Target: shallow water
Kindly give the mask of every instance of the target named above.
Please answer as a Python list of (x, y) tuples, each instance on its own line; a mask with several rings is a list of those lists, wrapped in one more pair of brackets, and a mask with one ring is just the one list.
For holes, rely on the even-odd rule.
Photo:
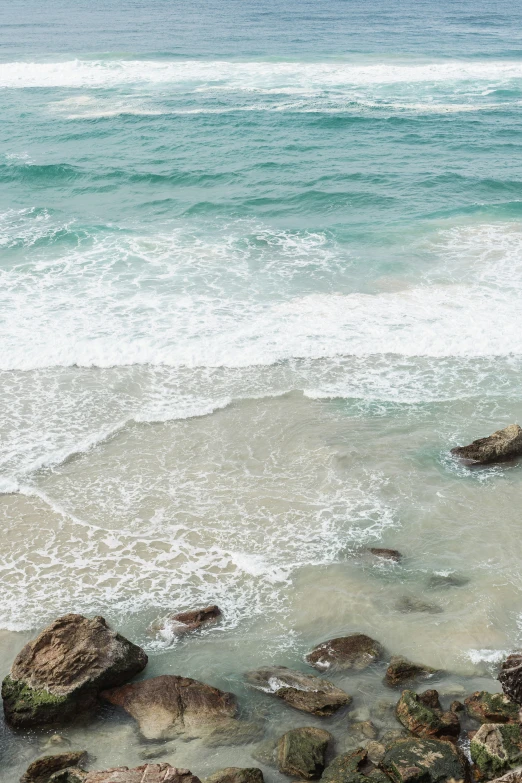
[[(88, 5), (57, 0), (45, 6), (24, 0), (0, 7), (0, 526), (0, 673), (3, 677), (20, 647), (51, 619), (68, 611), (102, 615), (150, 653), (147, 675), (178, 672), (237, 693), (244, 715), (262, 723), (268, 739), (295, 725), (322, 725), (334, 732), (336, 753), (360, 743), (349, 724), (371, 716), (381, 733), (397, 726), (390, 711), (374, 704), (396, 701), (398, 693), (383, 686), (384, 663), (363, 673), (330, 675), (355, 698), (349, 713), (319, 721), (246, 687), (243, 673), (269, 662), (307, 670), (303, 657), (312, 645), (338, 634), (368, 632), (388, 649), (444, 671), (431, 681), (447, 703), (479, 688), (497, 690), (496, 669), (506, 652), (520, 645), (522, 628), (519, 524), (522, 472), (515, 462), (473, 471), (450, 458), (449, 449), (522, 418), (521, 159), (522, 56), (520, 7), (509, 3), (365, 3), (236, 3), (148, 4), (119, 0)], [(139, 763), (147, 751), (203, 776), (227, 764), (252, 766), (254, 745), (210, 748), (199, 740), (153, 745), (141, 740), (132, 721), (105, 706), (91, 722), (59, 730), (67, 743), (90, 750), (92, 768)], [(18, 734), (1, 725), (2, 782), (14, 783), (56, 730)], [(224, 610), (222, 623), (180, 640), (148, 629), (168, 612), (216, 602)], [(398, 548), (404, 555), (399, 565), (377, 561), (363, 551), (368, 545)], [(262, 763), (267, 782), (279, 780), (278, 772)], [(446, 575), (456, 576), (460, 586), (440, 586)], [(432, 611), (404, 611), (417, 600)]]

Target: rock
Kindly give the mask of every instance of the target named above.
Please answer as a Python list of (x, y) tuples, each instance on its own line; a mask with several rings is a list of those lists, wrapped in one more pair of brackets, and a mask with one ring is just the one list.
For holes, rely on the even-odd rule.
[(386, 752), (386, 748), (384, 744), (375, 740), (372, 740), (366, 743), (365, 748), (368, 758), (372, 763), (376, 765), (380, 763)]
[(353, 723), (349, 726), (349, 731), (350, 735), (361, 741), (369, 739), (376, 739), (378, 735), (378, 732), (374, 724), (369, 720), (365, 721), (361, 721)]
[(409, 660), (401, 656), (393, 656), (386, 672), (385, 679), (386, 684), (393, 687), (412, 680), (420, 678), (428, 678), (438, 671), (430, 667), (410, 662)]
[(358, 748), (355, 750), (341, 755), (335, 758), (327, 767), (321, 779), (321, 783), (389, 783), (389, 779), (382, 771), (373, 768), (369, 760), (369, 754), (367, 750), (363, 748)]
[(375, 556), (389, 561), (398, 562), (402, 559), (402, 554), (398, 550), (385, 548), (367, 548), (369, 553)]
[(83, 769), (76, 767), (70, 767), (52, 774), (49, 779), (49, 783), (83, 783), (87, 774)]
[[(135, 768), (119, 767), (101, 771), (93, 771), (84, 773), (79, 783), (202, 783), (199, 779), (188, 770), (173, 767), (167, 763), (159, 763), (157, 764), (148, 764)], [(76, 781), (60, 781), (58, 783), (76, 783)]]
[(459, 713), (465, 711), (465, 705), (461, 702), (457, 700), (454, 700), (450, 705), (449, 711), (455, 713)]
[(291, 706), (302, 711), (321, 716), (331, 715), (341, 708), (350, 704), (352, 700), (350, 696), (330, 682), (316, 676), (306, 674), (283, 667), (267, 667), (247, 674), (246, 678), (249, 683), (258, 689), (275, 695)]
[(433, 590), (440, 589), (444, 589), (463, 586), (469, 583), (469, 578), (453, 573), (448, 574), (434, 574), (430, 576), (427, 583), (428, 587)]
[(389, 729), (384, 731), (381, 737), (381, 741), (386, 746), (400, 739), (404, 739), (409, 737), (409, 733), (404, 729)]
[(446, 741), (430, 739), (407, 738), (392, 743), (387, 749), (380, 766), (394, 783), (449, 783), (449, 781), (463, 781), (468, 779), (467, 763), (464, 756), (454, 744)]
[(493, 783), (522, 783), (522, 767), (519, 767), (512, 770), (505, 774), (501, 777), (496, 779)]
[(208, 747), (235, 746), (250, 744), (259, 741), (263, 738), (265, 731), (264, 727), (262, 723), (251, 722), (236, 720), (217, 727), (203, 738), (203, 744)]
[(466, 446), (453, 448), (450, 452), (455, 456), (484, 464), (512, 459), (522, 454), (522, 428), (516, 424), (511, 424), (487, 437), (478, 439)]
[(438, 699), (437, 691), (431, 690), (418, 694), (411, 690), (404, 690), (397, 705), (396, 712), (397, 718), (409, 731), (418, 736), (443, 738), (457, 737), (460, 732), (460, 723), (457, 715), (451, 711), (443, 712)]
[(402, 596), (396, 603), (396, 608), (403, 613), (427, 613), (434, 614), (443, 612), (442, 608), (434, 604), (431, 604), (410, 596)]
[(480, 778), (490, 780), (497, 776), (522, 763), (522, 736), (520, 724), (496, 724), (491, 723), (482, 725), (472, 738), (470, 744), (470, 755), (476, 765)]
[(522, 705), (522, 653), (518, 652), (509, 656), (502, 664), (500, 673), (498, 678), (501, 684), (503, 691), (507, 697), (517, 704)]
[(277, 766), (277, 754), (278, 740), (271, 738), (261, 743), (252, 750), (250, 754), (252, 758), (262, 764), (269, 766)]
[(354, 634), (349, 636), (332, 639), (322, 643), (305, 656), (306, 661), (311, 665), (320, 670), (334, 669), (341, 670), (351, 669), (362, 670), (383, 657), (384, 649), (378, 642), (363, 634)]
[(520, 708), (501, 693), (491, 693), (484, 691), (477, 691), (464, 700), (469, 716), (483, 723), (505, 723), (518, 722), (519, 718)]
[(66, 721), (79, 712), (90, 708), (96, 703), (99, 692), (103, 689), (123, 684), (146, 666), (147, 656), (143, 650), (109, 628), (102, 616), (89, 619), (77, 614), (68, 614), (56, 620), (23, 648), (15, 659), (9, 675), (3, 680), (2, 691), (6, 720), (17, 728)]
[(203, 783), (264, 783), (263, 772), (258, 768), (248, 768), (230, 767), (217, 771), (205, 779)]
[(118, 688), (105, 691), (100, 695), (112, 704), (121, 707), (138, 721), (141, 733), (147, 739), (169, 739), (188, 731), (194, 736), (201, 736), (234, 717), (237, 712), (237, 704), (235, 696), (192, 679), (173, 675), (162, 675)]
[(48, 783), (53, 773), (72, 767), (80, 765), (86, 761), (87, 755), (87, 751), (80, 751), (76, 752), (69, 752), (52, 755), (48, 755), (40, 758), (31, 763), (25, 773), (20, 780), (20, 783)]
[(175, 614), (153, 624), (151, 630), (155, 632), (165, 631), (166, 630), (176, 635), (181, 635), (198, 629), (202, 627), (216, 623), (223, 614), (217, 605), (212, 605), (207, 607), (188, 611)]
[(308, 779), (319, 778), (324, 770), (326, 753), (329, 742), (333, 739), (330, 733), (324, 730), (313, 727), (305, 727), (290, 730), (279, 739), (277, 749), (277, 757), (279, 770), (286, 775)]

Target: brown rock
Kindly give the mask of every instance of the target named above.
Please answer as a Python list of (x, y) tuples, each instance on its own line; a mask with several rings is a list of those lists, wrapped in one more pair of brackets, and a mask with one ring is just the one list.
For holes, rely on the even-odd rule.
[(497, 778), (491, 783), (522, 783), (522, 767), (518, 767), (515, 769), (513, 769), (499, 778)]
[(217, 771), (208, 777), (204, 779), (204, 783), (263, 783), (264, 780), (262, 771), (258, 768), (245, 768), (232, 767), (223, 769)]
[(518, 723), (520, 719), (520, 709), (515, 703), (511, 701), (502, 693), (491, 693), (484, 691), (477, 691), (464, 700), (469, 716), (483, 723)]
[(235, 696), (192, 679), (173, 675), (162, 675), (118, 688), (106, 691), (101, 694), (107, 701), (122, 708), (138, 721), (141, 733), (147, 739), (167, 739), (188, 731), (193, 736), (201, 736), (234, 717), (237, 712), (237, 705)]
[(436, 673), (435, 669), (429, 667), (414, 663), (401, 656), (394, 656), (391, 660), (385, 675), (385, 680), (386, 684), (393, 687), (418, 678), (426, 678)]
[(125, 767), (114, 768), (102, 771), (98, 771), (88, 772), (85, 777), (83, 783), (201, 783), (199, 779), (188, 770), (173, 767), (167, 763), (160, 763), (158, 764), (148, 764), (132, 769)]
[(109, 628), (103, 617), (88, 619), (78, 614), (68, 614), (56, 620), (23, 648), (14, 661), (11, 671), (2, 684), (2, 694), (7, 722), (17, 726), (26, 726), (64, 721), (95, 704), (99, 693), (102, 689), (123, 684), (146, 666), (147, 657), (143, 650)]
[(510, 699), (518, 705), (522, 705), (522, 653), (518, 652), (509, 656), (502, 664), (500, 673), (498, 678), (501, 684), (504, 694)]
[(427, 738), (450, 738), (457, 737), (460, 732), (460, 723), (457, 714), (450, 711), (444, 712), (440, 704), (437, 691), (431, 690), (418, 694), (410, 690), (404, 690), (397, 705), (396, 714), (397, 718), (409, 731), (417, 736)]
[(202, 627), (216, 623), (223, 614), (217, 605), (213, 605), (204, 608), (192, 610), (175, 614), (168, 617), (162, 621), (156, 623), (152, 626), (152, 630), (156, 632), (167, 629), (178, 636), (198, 629)]
[(319, 716), (328, 716), (351, 703), (352, 699), (349, 695), (328, 681), (313, 675), (308, 675), (282, 667), (266, 667), (246, 674), (247, 681), (257, 689), (277, 696), (296, 709)]
[(60, 771), (69, 767), (80, 765), (85, 762), (87, 755), (86, 751), (79, 751), (77, 752), (69, 752), (43, 756), (31, 763), (25, 773), (20, 780), (20, 783), (47, 783), (53, 773)]
[(399, 562), (402, 558), (402, 554), (398, 550), (385, 548), (376, 548), (374, 547), (367, 550), (370, 554), (383, 559), (395, 562)]
[(349, 669), (361, 670), (366, 668), (372, 663), (380, 659), (384, 654), (384, 649), (378, 642), (363, 634), (354, 634), (349, 636), (332, 639), (319, 645), (306, 655), (306, 661), (311, 665), (321, 670), (332, 669), (344, 670)]
[(511, 424), (505, 428), (497, 431), (487, 437), (478, 439), (466, 446), (453, 448), (450, 452), (454, 455), (467, 460), (470, 460), (484, 464), (506, 460), (514, 458), (522, 454), (522, 428), (517, 424)]

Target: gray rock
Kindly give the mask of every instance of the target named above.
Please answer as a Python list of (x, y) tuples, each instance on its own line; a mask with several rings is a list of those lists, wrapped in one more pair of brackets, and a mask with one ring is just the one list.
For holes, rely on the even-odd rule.
[(412, 596), (403, 596), (396, 602), (396, 608), (403, 613), (425, 613), (434, 614), (441, 613), (444, 611), (441, 607), (434, 604), (428, 603)]
[(353, 634), (348, 636), (331, 639), (320, 644), (305, 656), (306, 661), (317, 669), (324, 670), (332, 669), (343, 670), (351, 669), (362, 670), (383, 657), (384, 649), (380, 643), (363, 634)]

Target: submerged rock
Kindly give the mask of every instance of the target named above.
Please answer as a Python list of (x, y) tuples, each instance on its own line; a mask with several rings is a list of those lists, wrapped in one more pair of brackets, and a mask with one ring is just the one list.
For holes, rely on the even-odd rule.
[(214, 747), (244, 745), (259, 741), (263, 738), (265, 731), (264, 727), (262, 723), (234, 720), (218, 726), (203, 738), (203, 743), (208, 747)]
[(460, 732), (460, 723), (457, 714), (451, 711), (443, 712), (438, 697), (437, 691), (431, 690), (418, 694), (411, 690), (404, 690), (396, 707), (396, 715), (398, 719), (409, 731), (418, 736), (443, 738), (457, 737)]
[(471, 757), (476, 765), (479, 775), (483, 779), (490, 780), (508, 770), (522, 764), (522, 736), (520, 724), (490, 724), (483, 724), (471, 739), (470, 748)]
[(453, 743), (441, 740), (408, 738), (393, 742), (387, 749), (380, 766), (395, 783), (449, 783), (449, 781), (463, 781), (468, 779), (467, 763), (465, 757)]
[(465, 705), (469, 716), (483, 723), (505, 723), (518, 722), (519, 718), (520, 708), (501, 693), (491, 693), (484, 691), (478, 691), (465, 699)]
[(333, 739), (331, 734), (324, 730), (313, 727), (305, 727), (290, 730), (279, 739), (277, 749), (277, 757), (279, 770), (286, 775), (307, 779), (319, 778), (324, 770), (326, 753), (329, 742)]
[(518, 652), (511, 655), (503, 662), (498, 679), (506, 696), (517, 704), (522, 705), (522, 653)]
[(490, 436), (478, 439), (466, 446), (452, 448), (451, 453), (455, 456), (484, 464), (510, 459), (522, 455), (522, 428), (517, 424), (512, 424), (504, 428), (495, 432)]
[(402, 558), (402, 554), (398, 550), (385, 548), (377, 548), (373, 547), (366, 550), (371, 554), (382, 559), (395, 562), (400, 562)]
[(207, 607), (174, 614), (164, 619), (153, 624), (151, 628), (152, 632), (158, 632), (166, 630), (176, 635), (181, 635), (198, 629), (202, 627), (216, 623), (223, 614), (217, 605), (212, 605)]
[(383, 657), (384, 649), (380, 643), (363, 634), (354, 634), (349, 636), (332, 639), (322, 643), (305, 656), (306, 661), (311, 665), (320, 670), (334, 669), (341, 670), (351, 669), (362, 670)]
[(268, 667), (247, 673), (246, 678), (250, 684), (258, 689), (276, 696), (291, 706), (302, 711), (319, 716), (330, 716), (341, 708), (350, 704), (352, 700), (351, 696), (328, 681), (313, 675), (309, 675), (283, 667)]
[(258, 768), (250, 768), (228, 767), (230, 768), (221, 769), (204, 779), (203, 783), (264, 783), (263, 772)]
[(173, 675), (163, 675), (107, 691), (100, 694), (110, 703), (121, 707), (138, 721), (141, 733), (147, 739), (168, 739), (188, 731), (193, 736), (200, 736), (209, 732), (219, 724), (223, 724), (236, 716), (237, 704), (235, 696), (192, 679)]
[(120, 767), (99, 771), (84, 772), (80, 770), (65, 771), (74, 777), (60, 779), (51, 783), (201, 783), (201, 781), (187, 769), (176, 768), (167, 763), (147, 764), (136, 768)]
[(443, 609), (437, 605), (428, 603), (420, 599), (410, 596), (402, 596), (396, 603), (396, 608), (403, 613), (429, 613), (431, 614), (442, 613)]
[(148, 659), (143, 650), (109, 628), (103, 617), (88, 619), (78, 614), (68, 614), (56, 620), (23, 648), (15, 659), (9, 675), (3, 680), (2, 691), (6, 720), (11, 724), (18, 727), (66, 721), (76, 714), (91, 707), (96, 703), (99, 692), (103, 689), (123, 684), (144, 668)]
[(391, 660), (385, 675), (385, 681), (387, 685), (393, 687), (415, 679), (428, 678), (438, 671), (430, 667), (414, 663), (401, 656), (394, 656)]
[(87, 751), (76, 751), (44, 756), (31, 763), (25, 773), (20, 780), (20, 783), (49, 783), (51, 776), (55, 773), (69, 768), (78, 766), (85, 762), (87, 755)]
[(447, 574), (432, 574), (429, 578), (427, 582), (428, 587), (434, 590), (461, 587), (469, 583), (469, 578), (455, 573), (451, 573)]

